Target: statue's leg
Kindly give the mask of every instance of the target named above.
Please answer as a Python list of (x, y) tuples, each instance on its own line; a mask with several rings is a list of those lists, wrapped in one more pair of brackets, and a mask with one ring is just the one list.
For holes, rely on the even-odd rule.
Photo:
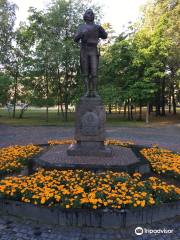
[(86, 98), (89, 94), (89, 83), (88, 76), (87, 75), (83, 75), (84, 80), (85, 92), (85, 93)]
[(88, 96), (89, 94), (89, 79), (88, 75), (89, 75), (88, 57), (86, 52), (84, 51), (86, 50), (81, 49), (80, 59), (80, 63), (82, 75), (84, 83), (85, 89), (85, 96)]
[(97, 78), (98, 62), (99, 60), (97, 55), (95, 54), (91, 56), (91, 71), (92, 81), (91, 79), (92, 83), (92, 92), (93, 96), (98, 96), (97, 91)]

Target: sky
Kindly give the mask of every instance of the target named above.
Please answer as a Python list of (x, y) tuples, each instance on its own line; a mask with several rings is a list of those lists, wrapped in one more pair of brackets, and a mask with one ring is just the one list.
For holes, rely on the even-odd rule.
[[(128, 25), (128, 22), (134, 22), (137, 18), (138, 20), (140, 6), (148, 1), (146, 0), (92, 0), (95, 2), (99, 3), (104, 6), (103, 7), (103, 11), (104, 15), (102, 22), (102, 23), (109, 22), (117, 33), (120, 33), (123, 29), (125, 27)], [(46, 8), (51, 1), (52, 0), (10, 0), (13, 2), (17, 4), (19, 8), (17, 12), (17, 17), (16, 26), (18, 25), (20, 21), (25, 21), (28, 14), (27, 12), (29, 7), (31, 6), (36, 8), (40, 10)]]

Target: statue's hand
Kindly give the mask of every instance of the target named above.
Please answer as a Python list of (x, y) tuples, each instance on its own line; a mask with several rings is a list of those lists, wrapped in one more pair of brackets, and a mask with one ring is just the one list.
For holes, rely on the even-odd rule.
[(82, 40), (83, 42), (87, 42), (88, 36), (88, 31), (87, 30), (83, 30), (82, 33)]
[(82, 34), (86, 34), (88, 32), (85, 28), (82, 32)]

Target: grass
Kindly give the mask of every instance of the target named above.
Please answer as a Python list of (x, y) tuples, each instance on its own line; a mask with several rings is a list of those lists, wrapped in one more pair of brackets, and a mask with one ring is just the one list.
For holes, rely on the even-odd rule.
[[(49, 110), (49, 119), (47, 123), (46, 118), (46, 114), (45, 109), (28, 109), (24, 114), (23, 118), (19, 120), (19, 110), (17, 110), (16, 114), (17, 118), (10, 118), (6, 109), (1, 108), (0, 111), (0, 124), (6, 124), (14, 126), (58, 126), (69, 127), (74, 126), (75, 115), (74, 112), (69, 112), (68, 115), (68, 121), (64, 121), (61, 115), (62, 114), (58, 115), (56, 110), (53, 109)], [(132, 127), (140, 127), (161, 125), (174, 124), (178, 124), (180, 121), (180, 108), (178, 111), (177, 115), (175, 116), (168, 114), (164, 117), (155, 117), (153, 112), (150, 117), (150, 124), (145, 124), (145, 112), (146, 110), (144, 108), (143, 115), (143, 121), (140, 121), (136, 120), (130, 121), (125, 118), (124, 119), (123, 113), (119, 114), (117, 113), (107, 114), (107, 126), (115, 126), (119, 127), (123, 126)]]

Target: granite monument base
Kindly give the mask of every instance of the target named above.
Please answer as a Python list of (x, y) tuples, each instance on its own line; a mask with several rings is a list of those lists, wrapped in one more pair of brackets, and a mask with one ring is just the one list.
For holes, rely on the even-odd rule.
[(112, 155), (112, 150), (111, 148), (104, 145), (104, 142), (87, 142), (83, 141), (85, 142), (78, 142), (75, 144), (71, 144), (67, 151), (67, 154), (70, 156), (90, 156), (107, 157), (111, 157)]
[[(53, 145), (47, 148), (39, 157), (34, 159), (33, 165), (34, 169), (41, 167), (45, 169), (50, 170), (56, 169), (58, 170), (71, 169), (75, 170), (76, 169), (80, 169), (96, 171), (104, 171), (106, 170), (122, 172), (123, 171), (130, 173), (139, 172), (142, 174), (150, 173), (150, 166), (149, 162), (142, 158), (139, 154), (138, 148), (134, 147), (128, 147), (116, 146), (110, 145), (112, 146), (106, 146), (112, 148), (113, 155), (108, 157), (100, 156), (94, 155), (96, 156), (85, 155), (87, 156), (79, 155), (76, 151), (76, 155), (68, 155), (68, 145)], [(79, 153), (82, 154), (82, 152)]]
[(75, 131), (75, 135), (74, 137), (77, 143), (72, 145), (68, 148), (67, 153), (70, 156), (97, 156), (108, 157), (112, 156), (112, 149), (104, 145), (105, 137), (105, 127), (106, 115), (104, 107), (102, 100), (99, 96), (95, 97), (87, 97), (83, 96), (80, 100), (76, 107), (76, 114)]

